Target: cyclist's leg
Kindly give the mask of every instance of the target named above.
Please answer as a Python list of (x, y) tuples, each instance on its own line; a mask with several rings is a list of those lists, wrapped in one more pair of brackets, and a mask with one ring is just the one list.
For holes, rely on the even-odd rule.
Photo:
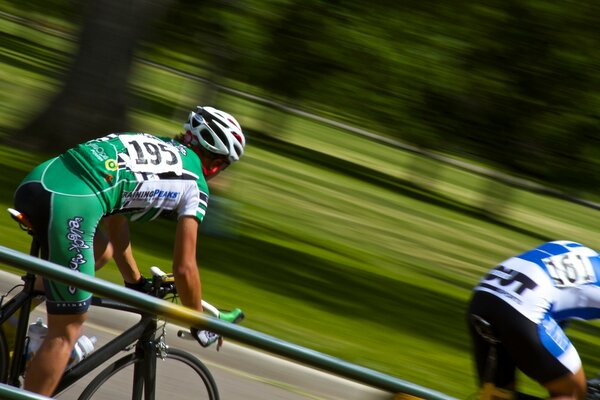
[(30, 391), (48, 396), (52, 395), (60, 380), (67, 364), (72, 350), (82, 331), (82, 326), (87, 317), (87, 313), (61, 315), (48, 313), (48, 331), (44, 340), (41, 346), (35, 354), (31, 364), (25, 375), (24, 388)]
[[(493, 384), (494, 387), (504, 390), (511, 391), (515, 389), (516, 369), (513, 361), (505, 347), (501, 344), (496, 344), (496, 359), (493, 365), (489, 365), (490, 361), (488, 357), (491, 350), (491, 345), (487, 342), (476, 332), (470, 324), (469, 329), (472, 342), (475, 365), (477, 371), (479, 387), (484, 389), (487, 384)], [(494, 367), (493, 376), (487, 376), (489, 367)]]
[(550, 399), (555, 400), (580, 399), (584, 399), (586, 392), (586, 380), (584, 372), (582, 368), (581, 368), (573, 374), (570, 374), (543, 384), (548, 390), (551, 396)]
[[(93, 240), (96, 227), (102, 215), (102, 209), (97, 198), (87, 197), (75, 198), (71, 196), (64, 196), (57, 194), (52, 194), (52, 217), (49, 223), (48, 236), (49, 260), (56, 264), (65, 266), (74, 271), (77, 271), (94, 277), (94, 262)], [(73, 286), (54, 281), (44, 280), (44, 284), (47, 298), (47, 311), (52, 314), (77, 314), (85, 312), (88, 308), (91, 297), (91, 293)]]
[(555, 400), (564, 399), (584, 399), (587, 385), (581, 361), (577, 351), (556, 321), (548, 316), (539, 324), (538, 332), (542, 342), (547, 350), (554, 356), (557, 361), (553, 370), (549, 370), (547, 378), (539, 381), (549, 390), (550, 398)]
[[(102, 204), (93, 190), (80, 178), (79, 173), (73, 170), (60, 157), (48, 161), (35, 168), (20, 185), (15, 194), (15, 207), (27, 215), (33, 226), (39, 243), (41, 257), (89, 275), (94, 275), (94, 263), (93, 238), (98, 224), (104, 212)], [(90, 293), (65, 285), (60, 285), (50, 282), (45, 282), (46, 295), (58, 300), (64, 299), (69, 300), (90, 297)], [(48, 305), (52, 308), (64, 306)], [(72, 303), (69, 309), (74, 310)]]
[[(63, 164), (58, 159), (43, 175), (43, 182), (39, 181), (28, 182), (20, 186), (15, 196), (17, 206), (23, 206), (35, 227), (42, 245), (42, 256), (47, 256), (50, 261), (89, 275), (94, 276), (93, 236), (103, 212), (102, 204), (88, 187)], [(48, 318), (48, 333), (40, 349), (33, 359), (25, 378), (25, 388), (47, 395), (51, 395), (65, 369), (71, 349), (81, 333), (82, 326), (91, 300), (91, 293), (59, 282), (44, 280)], [(69, 185), (67, 194), (61, 193), (61, 185)]]
[[(40, 349), (34, 357), (25, 378), (24, 387), (29, 390), (49, 396), (53, 393), (67, 364), (70, 353), (82, 330), (82, 326), (86, 318), (91, 299), (91, 293), (73, 286), (44, 279), (48, 317), (48, 332)], [(75, 199), (70, 196), (52, 194), (51, 217), (48, 230), (49, 260), (57, 264), (67, 266), (71, 269), (93, 276), (94, 272), (93, 237), (98, 221), (102, 213), (98, 201), (90, 197)]]
[[(515, 387), (516, 373), (516, 366), (508, 350), (502, 341), (496, 345), (496, 359), (493, 365), (489, 365), (490, 360), (488, 358), (491, 348), (491, 344), (482, 337), (475, 329), (471, 322), (472, 320), (468, 317), (468, 325), (472, 343), (475, 363), (480, 387), (483, 388), (484, 382), (493, 383), (494, 386), (502, 390), (512, 391)], [(472, 297), (469, 308), (468, 316), (473, 315), (481, 316), (493, 325), (506, 325), (512, 314), (511, 310), (505, 310), (504, 307), (497, 308), (497, 303), (503, 306), (505, 303), (490, 294), (481, 292), (476, 292)], [(489, 368), (493, 368), (493, 376), (487, 376)], [(496, 332), (499, 329), (494, 329), (496, 335), (500, 334)]]
[[(527, 333), (522, 333), (522, 348), (514, 355), (518, 367), (526, 374), (541, 384), (549, 390), (550, 398), (555, 400), (562, 399), (584, 399), (586, 390), (586, 383), (580, 358), (576, 350), (562, 329), (554, 319), (547, 314), (544, 319), (533, 328), (525, 328)], [(527, 353), (523, 349), (528, 349)]]

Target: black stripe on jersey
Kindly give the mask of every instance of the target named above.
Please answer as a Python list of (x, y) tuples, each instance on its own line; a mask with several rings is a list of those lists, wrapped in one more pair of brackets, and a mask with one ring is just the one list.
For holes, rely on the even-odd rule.
[(209, 197), (207, 193), (203, 192), (199, 192), (199, 199), (204, 202), (207, 203)]
[[(138, 182), (135, 187), (131, 190), (131, 193), (135, 193), (135, 192), (139, 191), (140, 188), (142, 184), (141, 182)], [(125, 201), (121, 206), (121, 208), (124, 208), (130, 204), (133, 200), (133, 195), (129, 200)]]
[(159, 179), (167, 179), (165, 180), (173, 179), (190, 180), (194, 180), (194, 181), (198, 179), (198, 176), (184, 170), (182, 173), (182, 175), (178, 175), (174, 172), (167, 172), (156, 174), (157, 175)]
[(147, 220), (154, 220), (161, 213), (161, 209), (157, 208), (145, 208), (142, 212), (138, 213), (132, 213), (130, 219), (131, 217), (131, 221), (146, 220), (146, 216), (150, 214), (150, 218)]
[(161, 213), (159, 217), (160, 219), (177, 220), (178, 214), (177, 210), (173, 209), (174, 210), (168, 210), (164, 209), (162, 213)]
[[(148, 209), (141, 207), (136, 208), (132, 208), (116, 210), (108, 215), (125, 215), (130, 217), (134, 216), (138, 216), (139, 219), (148, 212), (153, 209), (148, 210)], [(171, 220), (177, 220), (178, 216), (178, 213), (176, 209), (161, 209), (163, 210), (151, 219), (158, 218), (162, 220), (166, 219)]]
[(123, 169), (125, 167), (127, 163), (125, 157), (124, 159), (124, 154), (127, 154), (125, 153), (119, 153), (118, 155), (117, 153), (117, 158), (118, 164), (120, 167), (123, 166)]

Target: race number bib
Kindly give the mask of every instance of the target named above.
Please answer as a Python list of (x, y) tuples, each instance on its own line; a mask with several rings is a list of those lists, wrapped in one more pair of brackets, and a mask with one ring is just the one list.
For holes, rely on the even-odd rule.
[(119, 135), (119, 138), (126, 148), (129, 158), (127, 165), (133, 172), (148, 173), (157, 173), (173, 172), (178, 175), (182, 175), (182, 162), (181, 157), (178, 151), (175, 147), (156, 138), (148, 135)]
[(593, 266), (590, 261), (589, 257), (572, 252), (567, 254), (553, 256), (542, 260), (546, 268), (556, 287), (564, 287), (596, 282), (596, 278)]

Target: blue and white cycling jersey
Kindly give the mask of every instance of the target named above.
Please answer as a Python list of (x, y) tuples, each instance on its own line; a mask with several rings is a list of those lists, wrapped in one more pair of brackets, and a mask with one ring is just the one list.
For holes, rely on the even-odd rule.
[(549, 316), (558, 321), (571, 318), (588, 319), (600, 318), (600, 255), (595, 251), (578, 243), (570, 241), (555, 241), (545, 243), (536, 248), (506, 260), (490, 271), (473, 290), (487, 292), (499, 297), (537, 325)]

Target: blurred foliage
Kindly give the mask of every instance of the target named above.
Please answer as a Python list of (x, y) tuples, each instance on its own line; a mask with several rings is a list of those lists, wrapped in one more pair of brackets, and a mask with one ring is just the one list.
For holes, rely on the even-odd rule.
[[(486, 161), (508, 171), (576, 190), (586, 190), (600, 183), (600, 174), (596, 173), (599, 154), (600, 56), (597, 51), (600, 34), (600, 4), (594, 0), (558, 2), (540, 0), (476, 1), (383, 1), (377, 2), (301, 0), (179, 0), (172, 5), (144, 47), (144, 54), (157, 61), (193, 72), (204, 71), (211, 80), (331, 114), (368, 129), (384, 132), (423, 147)], [(78, 20), (80, 8), (67, 0), (29, 1), (2, 0), (6, 4), (34, 18), (51, 15), (73, 22)]]
[[(463, 312), (472, 287), (490, 265), (545, 240), (561, 238), (578, 240), (598, 249), (597, 211), (508, 187), (497, 182), (300, 117), (288, 117), (284, 136), (275, 139), (253, 130), (269, 108), (221, 92), (218, 103), (238, 117), (249, 135), (249, 144), (244, 160), (218, 179), (226, 179), (228, 199), (236, 202), (237, 236), (224, 237), (202, 235), (199, 256), (207, 298), (224, 307), (242, 306), (248, 314), (245, 326), (463, 398), (473, 394), (475, 387)], [(72, 47), (62, 38), (0, 18), (0, 130), (16, 124), (58, 86)], [(149, 64), (137, 64), (129, 86), (135, 105), (131, 111), (136, 129), (168, 134), (180, 128), (186, 110), (206, 88), (192, 79)], [(217, 75), (201, 44), (209, 30), (186, 42), (169, 42), (159, 26), (151, 40), (166, 43), (145, 46), (143, 56), (180, 68)], [(140, 265), (170, 265), (173, 225), (159, 220), (151, 226), (133, 225), (134, 248)], [(32, 166), (46, 155), (0, 146), (1, 186), (13, 189)], [(598, 371), (597, 326), (587, 324), (569, 332), (583, 358), (588, 372)], [(28, 239), (3, 212), (0, 216), (0, 243), (25, 252)], [(370, 98), (351, 116), (363, 126), (375, 127), (385, 108), (374, 110)], [(265, 95), (265, 91), (229, 73), (220, 77), (223, 82)], [(430, 71), (451, 90), (458, 82), (440, 68)], [(12, 203), (12, 190), (0, 191), (0, 204), (6, 208)], [(115, 267), (102, 269), (100, 276), (121, 282)], [(318, 106), (308, 96), (316, 88), (307, 88), (295, 101)], [(235, 66), (241, 59), (227, 49), (221, 61)], [(407, 76), (405, 85), (418, 94), (418, 81)], [(451, 145), (432, 140), (421, 145), (451, 149)], [(405, 111), (408, 122), (427, 119)], [(280, 14), (274, 11), (263, 15), (277, 22)], [(213, 2), (210, 10), (226, 11)], [(423, 123), (413, 131), (430, 129)], [(342, 96), (336, 104), (351, 103)], [(339, 79), (350, 87), (355, 81)], [(244, 35), (233, 26), (229, 32)], [(333, 72), (320, 80), (334, 79)], [(261, 18), (252, 29), (259, 29)]]
[(596, 173), (596, 154), (600, 148), (597, 110), (600, 100), (598, 40), (600, 36), (600, 6), (594, 1), (556, 3), (536, 0), (435, 2), (342, 2), (273, 0), (269, 1), (221, 2), (215, 0), (207, 12), (180, 4), (179, 11), (186, 14), (187, 19), (165, 19), (162, 40), (166, 43), (178, 42), (183, 47), (190, 42), (190, 32), (199, 32), (198, 57), (210, 66), (213, 62), (203, 50), (205, 42), (220, 43), (231, 60), (221, 72), (223, 82), (241, 82), (267, 92), (270, 96), (337, 114), (368, 129), (379, 130), (424, 147), (486, 160), (506, 170), (577, 189), (600, 182), (600, 174)]

